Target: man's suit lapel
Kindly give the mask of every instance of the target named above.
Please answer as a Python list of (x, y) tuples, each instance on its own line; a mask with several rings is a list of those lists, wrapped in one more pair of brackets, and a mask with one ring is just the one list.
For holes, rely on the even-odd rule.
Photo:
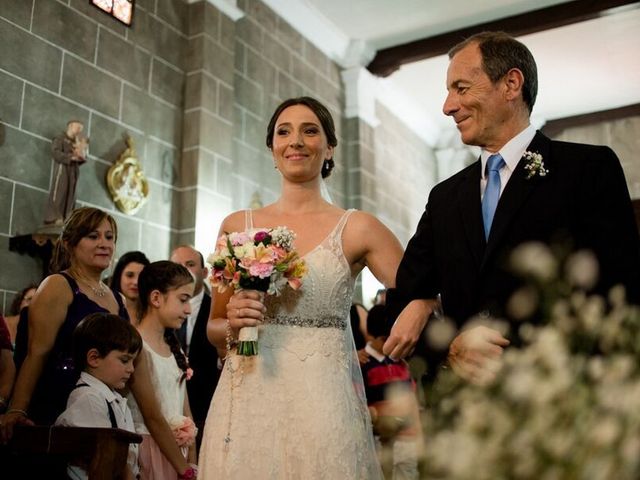
[[(528, 162), (522, 158), (511, 176), (499, 200), (493, 221), (490, 234), (482, 263), (482, 267), (500, 244), (502, 239), (508, 230), (511, 221), (521, 208), (526, 200), (544, 178), (535, 175), (531, 178), (527, 179), (527, 172), (524, 167)], [(549, 167), (550, 140), (538, 131), (527, 148), (527, 151), (536, 152), (542, 155), (545, 166)]]
[(460, 188), (458, 206), (467, 241), (474, 258), (476, 267), (479, 268), (483, 257), (483, 253), (485, 246), (480, 197), (480, 177), (481, 163), (478, 161), (462, 181)]

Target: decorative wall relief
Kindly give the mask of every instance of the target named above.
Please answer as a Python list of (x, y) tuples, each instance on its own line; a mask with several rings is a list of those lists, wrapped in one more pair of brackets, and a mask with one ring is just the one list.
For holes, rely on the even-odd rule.
[(117, 208), (126, 214), (131, 215), (135, 214), (143, 205), (147, 200), (149, 193), (149, 184), (143, 172), (138, 158), (137, 158), (132, 138), (129, 135), (126, 140), (127, 148), (119, 157), (115, 164), (111, 166), (107, 173), (106, 181), (110, 193)]

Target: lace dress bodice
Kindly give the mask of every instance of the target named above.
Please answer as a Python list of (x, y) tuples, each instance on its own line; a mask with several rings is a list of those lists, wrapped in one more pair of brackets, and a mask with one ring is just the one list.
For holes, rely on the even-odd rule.
[(259, 355), (244, 358), (233, 353), (227, 360), (207, 418), (200, 455), (200, 479), (264, 479), (268, 480), (299, 479), (329, 479), (354, 480), (382, 478), (375, 452), (368, 413), (354, 384), (354, 377), (359, 371), (348, 320), (354, 287), (354, 279), (342, 249), (342, 232), (352, 211), (347, 211), (327, 238), (303, 257), (308, 268), (301, 290), (286, 289), (279, 297), (265, 297), (267, 311), (258, 335)]
[[(265, 303), (267, 309), (264, 325), (261, 329), (260, 345), (269, 348), (281, 346), (295, 353), (302, 361), (308, 356), (328, 349), (335, 345), (335, 341), (343, 339), (347, 327), (355, 282), (342, 250), (341, 234), (351, 211), (347, 211), (342, 217), (332, 232), (317, 246), (303, 257), (307, 266), (308, 271), (303, 280), (303, 288), (297, 291), (286, 289), (281, 296), (266, 296)], [(315, 334), (292, 344), (279, 328), (273, 326), (303, 327), (320, 329)], [(340, 353), (351, 354), (350, 344)], [(342, 361), (346, 363), (346, 356)]]

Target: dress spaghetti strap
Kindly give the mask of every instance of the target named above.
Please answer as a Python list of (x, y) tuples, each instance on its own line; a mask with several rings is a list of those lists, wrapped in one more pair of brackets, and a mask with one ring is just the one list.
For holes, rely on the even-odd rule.
[(356, 209), (347, 209), (343, 214), (334, 228), (328, 236), (320, 243), (327, 245), (339, 256), (344, 258), (342, 246), (342, 234), (345, 226), (350, 216)]
[(334, 235), (339, 239), (341, 239), (342, 235), (342, 233), (347, 222), (349, 217), (356, 209), (348, 209), (348, 210), (344, 212), (344, 213), (340, 219), (334, 230)]

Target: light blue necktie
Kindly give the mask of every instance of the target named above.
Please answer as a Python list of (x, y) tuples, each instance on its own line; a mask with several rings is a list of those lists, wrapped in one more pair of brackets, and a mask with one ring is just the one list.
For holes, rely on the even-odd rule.
[(500, 154), (494, 154), (489, 157), (486, 165), (487, 171), (487, 183), (482, 202), (482, 211), (485, 235), (485, 239), (488, 239), (495, 212), (500, 195), (501, 181), (499, 171), (506, 164)]

